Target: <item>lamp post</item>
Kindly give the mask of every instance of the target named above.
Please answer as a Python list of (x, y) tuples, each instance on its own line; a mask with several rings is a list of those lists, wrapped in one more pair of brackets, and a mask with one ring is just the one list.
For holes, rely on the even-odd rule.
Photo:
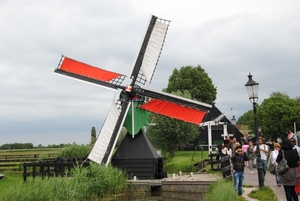
[(231, 118), (231, 123), (233, 126), (233, 139), (235, 136), (235, 129), (236, 121), (235, 116), (234, 114), (232, 120)]
[(259, 83), (256, 83), (253, 79), (252, 81), (252, 76), (249, 72), (248, 78), (248, 82), (245, 85), (248, 93), (250, 102), (253, 104), (254, 120), (254, 125), (256, 141), (256, 150), (257, 166), (258, 174), (259, 188), (263, 188), (264, 186), (264, 178), (263, 169), (260, 151), (259, 147), (258, 132), (257, 116), (256, 111), (256, 106), (258, 99), (258, 93)]

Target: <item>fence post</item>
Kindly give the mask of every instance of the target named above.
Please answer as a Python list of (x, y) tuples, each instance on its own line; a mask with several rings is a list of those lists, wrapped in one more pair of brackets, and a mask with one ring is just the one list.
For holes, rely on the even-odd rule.
[(23, 163), (23, 181), (25, 182), (27, 178), (27, 167), (26, 163)]

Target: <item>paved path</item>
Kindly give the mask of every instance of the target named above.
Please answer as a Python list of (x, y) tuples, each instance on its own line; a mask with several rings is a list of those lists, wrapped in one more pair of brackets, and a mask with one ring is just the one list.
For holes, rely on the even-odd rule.
[[(250, 201), (256, 201), (256, 199), (251, 198), (247, 196), (251, 191), (258, 188), (259, 185), (257, 171), (256, 169), (254, 174), (251, 174), (251, 172), (246, 166), (245, 168), (245, 172), (244, 185), (250, 185), (256, 188), (244, 188), (243, 188), (245, 192), (244, 191), (243, 197)], [(285, 193), (283, 187), (278, 187), (276, 183), (275, 176), (271, 174), (267, 171), (265, 178), (264, 185), (270, 187), (276, 195), (278, 199), (278, 201), (286, 201)]]

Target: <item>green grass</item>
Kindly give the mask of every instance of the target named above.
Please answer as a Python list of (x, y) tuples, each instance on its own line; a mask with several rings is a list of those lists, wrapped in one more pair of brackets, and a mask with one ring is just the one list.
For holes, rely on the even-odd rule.
[(263, 187), (263, 188), (251, 191), (251, 192), (248, 196), (256, 199), (262, 201), (276, 201), (278, 200), (272, 189), (268, 186), (267, 186)]
[(22, 174), (18, 174), (11, 172), (5, 171), (7, 172), (2, 172), (1, 175), (2, 173), (5, 177), (4, 178), (0, 180), (0, 195), (2, 194), (6, 191), (11, 187), (18, 185), (18, 184), (23, 182), (23, 179)]
[(35, 149), (24, 149), (8, 150), (0, 150), (0, 156), (13, 155), (30, 155), (47, 153), (48, 154), (55, 154), (60, 152), (62, 148), (39, 148)]
[[(204, 152), (196, 151), (198, 152), (192, 151), (176, 151), (175, 156), (174, 158), (166, 158), (164, 161), (164, 167), (168, 174), (178, 173), (180, 171), (184, 173), (193, 172), (199, 171), (198, 170), (198, 168), (197, 163), (198, 163), (204, 159), (208, 159), (208, 151), (202, 151)], [(203, 158), (202, 156), (203, 154)]]

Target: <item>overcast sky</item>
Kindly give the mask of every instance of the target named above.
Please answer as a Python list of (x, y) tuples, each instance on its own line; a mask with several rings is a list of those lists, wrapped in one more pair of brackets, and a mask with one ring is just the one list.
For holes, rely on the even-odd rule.
[(254, 80), (260, 84), (259, 99), (260, 103), (274, 91), (285, 92), (293, 98), (299, 95), (300, 55), (300, 1), (296, 0), (282, 1), (272, 0), (228, 0), (210, 1), (190, 0), (185, 1), (169, 0), (153, 0), (149, 1), (133, 0), (89, 0), (85, 1), (77, 0), (44, 1), (30, 0), (0, 0), (0, 144), (30, 142), (36, 145), (41, 144), (45, 146), (49, 144), (72, 143), (89, 144), (91, 127), (95, 126), (98, 134), (100, 130), (114, 96), (119, 96), (114, 91), (67, 78), (54, 73), (62, 54), (80, 61), (129, 76), (144, 35), (151, 14), (171, 21), (163, 50), (152, 83), (147, 87), (159, 91), (166, 86), (173, 69), (188, 65), (196, 66), (200, 64), (206, 71), (216, 87), (218, 92), (216, 106), (231, 119), (233, 114), (238, 117), (252, 108), (244, 85), (248, 79), (247, 75), (251, 72)]

